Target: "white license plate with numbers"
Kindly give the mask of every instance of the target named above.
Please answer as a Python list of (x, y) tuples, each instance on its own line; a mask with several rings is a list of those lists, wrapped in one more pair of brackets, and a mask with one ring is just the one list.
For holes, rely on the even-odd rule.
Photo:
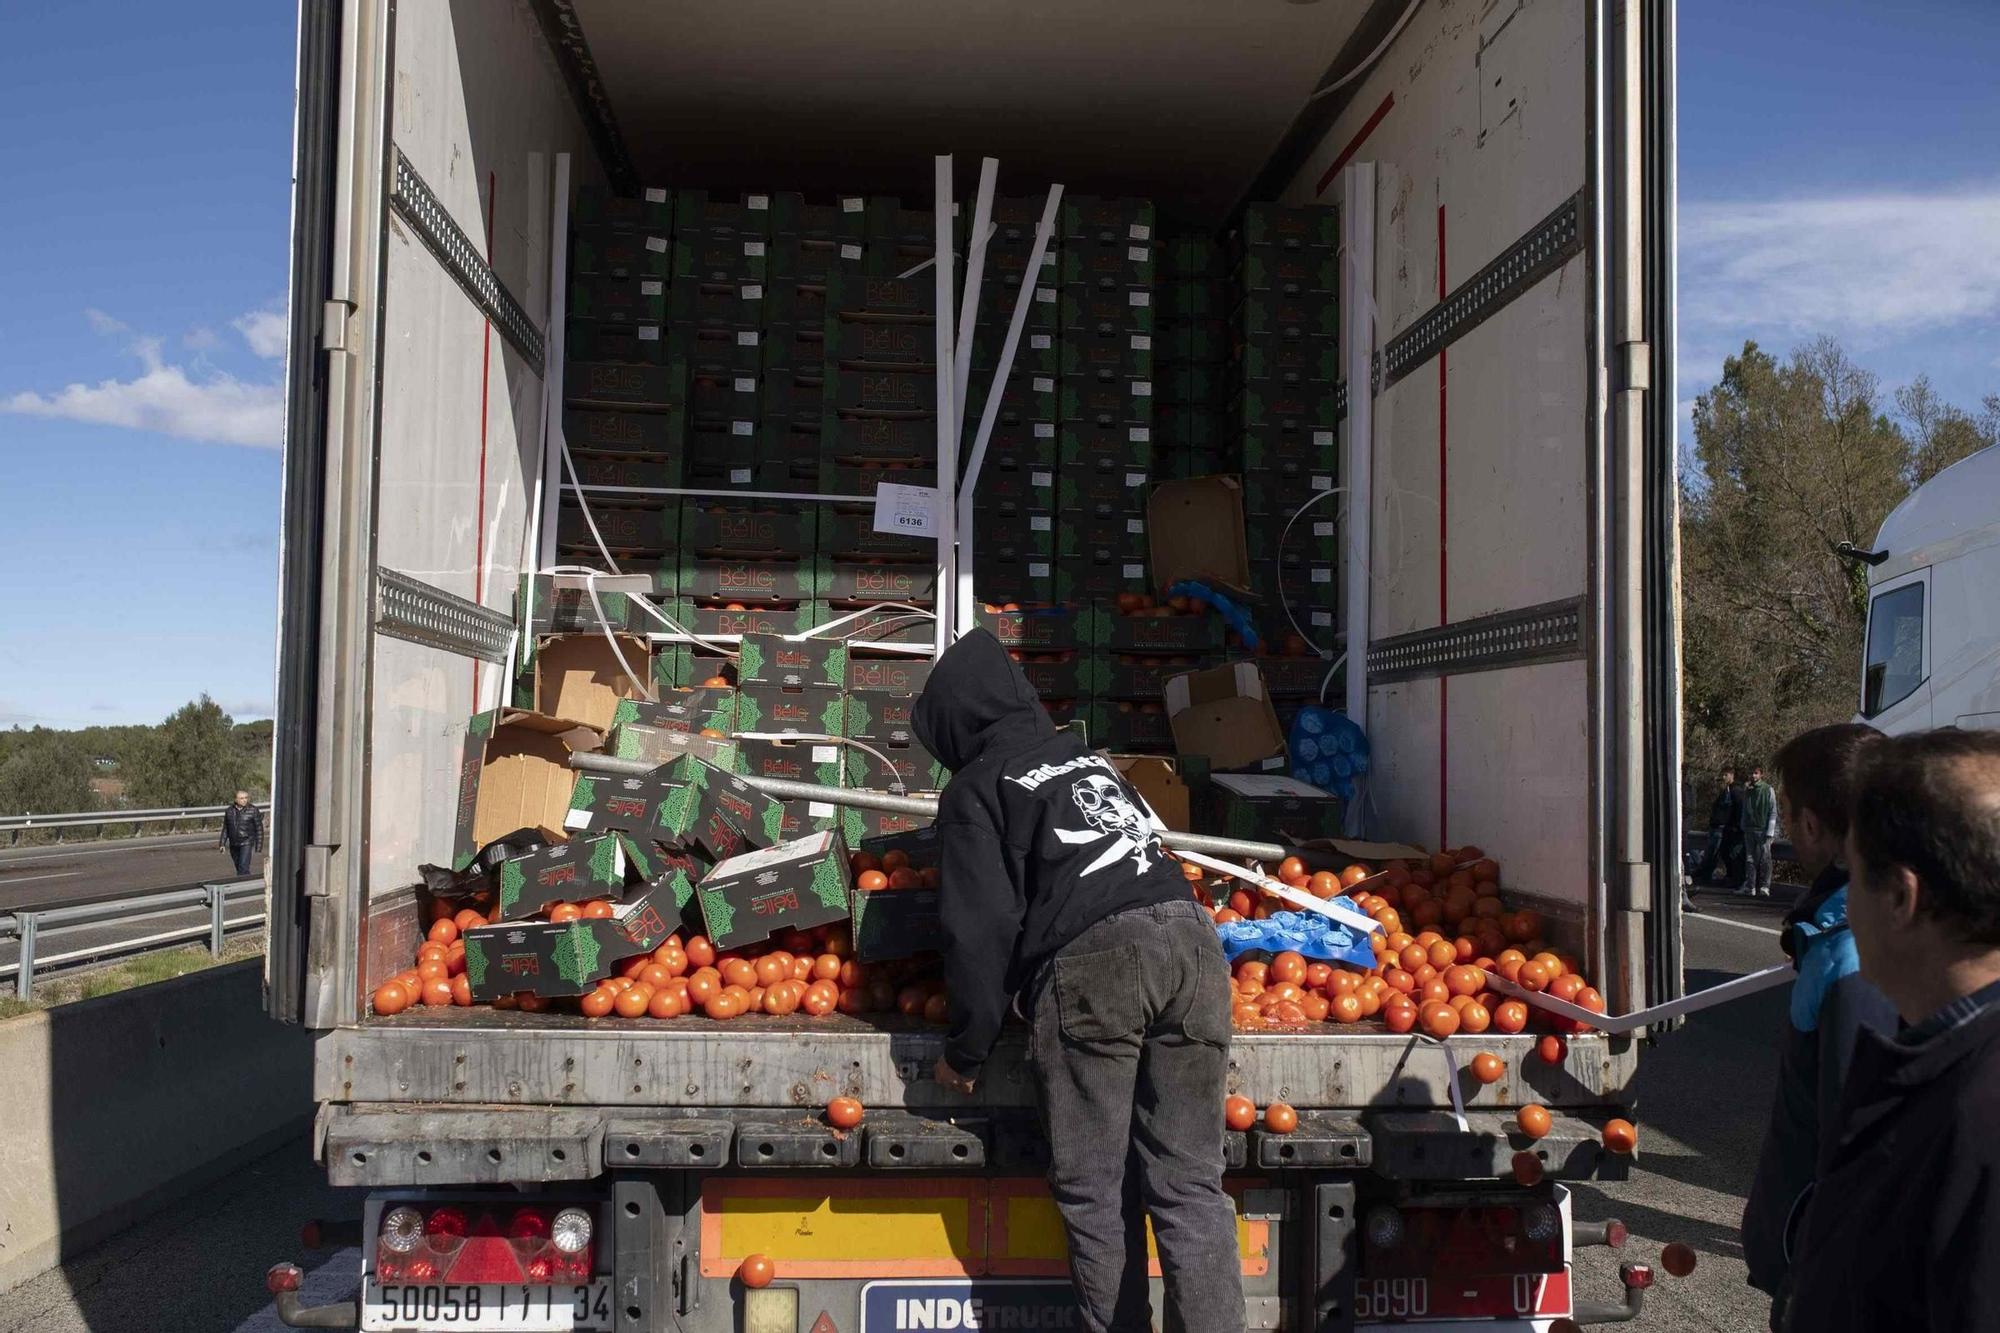
[(598, 1278), (588, 1283), (545, 1285), (415, 1283), (378, 1283), (372, 1276), (365, 1283), (361, 1327), (367, 1333), (400, 1333), (407, 1330), (459, 1329), (503, 1333), (567, 1333), (613, 1329), (609, 1279)]

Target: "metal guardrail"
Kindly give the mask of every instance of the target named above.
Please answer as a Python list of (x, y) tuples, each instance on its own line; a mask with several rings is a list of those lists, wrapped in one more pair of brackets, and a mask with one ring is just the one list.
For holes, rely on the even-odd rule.
[[(37, 968), (46, 969), (70, 963), (152, 951), (206, 936), (212, 957), (221, 957), (226, 932), (264, 924), (263, 878), (253, 877), (180, 889), (140, 893), (103, 902), (16, 912), (0, 917), (0, 940), (15, 939), (19, 944), (18, 962), (0, 964), (0, 975), (13, 973), (17, 998), (31, 999)], [(46, 955), (39, 951), (45, 935), (97, 926), (144, 912), (186, 910), (206, 908), (207, 922), (160, 931), (128, 939), (112, 939)], [(248, 901), (258, 904), (253, 914), (229, 916), (228, 907)]]
[[(0, 833), (17, 833), (23, 831), (89, 827), (111, 824), (169, 823), (220, 818), (230, 806), (228, 805), (142, 810), (113, 810), (0, 816)], [(268, 814), (270, 806), (266, 803), (255, 803), (255, 808)]]

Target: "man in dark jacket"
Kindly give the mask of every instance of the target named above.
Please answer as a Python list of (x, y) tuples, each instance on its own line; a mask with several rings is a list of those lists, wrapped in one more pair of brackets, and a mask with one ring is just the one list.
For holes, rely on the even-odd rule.
[(952, 771), (936, 818), (944, 849), (939, 895), (952, 1023), (935, 1079), (963, 1093), (971, 1093), (1013, 1001), (1031, 1022), (1030, 1054), (1051, 1154), (1049, 1180), (1068, 1235), (1071, 1268), (1085, 1327), (1093, 1333), (1145, 1333), (1151, 1326), (1145, 1221), (1151, 1217), (1169, 1305), (1166, 1327), (1213, 1333), (1245, 1327), (1235, 1209), (1222, 1187), (1225, 1083), (1230, 1023), (1226, 963), (1213, 927), (1161, 846), (1141, 799), (1107, 760), (1052, 725), (1027, 679), (992, 635), (979, 629), (941, 656), (914, 710), (914, 730), (924, 746)]
[(1992, 1333), (2000, 1328), (2000, 1136), (2000, 870), (2000, 733), (1941, 730), (1873, 742), (1862, 755), (1846, 849), (1853, 880), (1848, 912), (1864, 975), (1882, 990), (1908, 1025), (1895, 1035), (1864, 1033), (1857, 1043), (1836, 1134), (1827, 1139), (1813, 1192), (1793, 1247), (1785, 1328), (1792, 1333)]
[[(1780, 1299), (1784, 1284), (1787, 1226), (1813, 1180), (1823, 1133), (1831, 1134), (1855, 1041), (1860, 1030), (1894, 1031), (1896, 1014), (1886, 998), (1862, 977), (1847, 920), (1848, 880), (1844, 851), (1853, 780), (1863, 748), (1880, 738), (1872, 728), (1850, 723), (1816, 728), (1789, 741), (1774, 759), (1779, 801), (1798, 863), (1815, 878), (1787, 916), (1782, 943), (1797, 972), (1781, 1046), (1776, 1094), (1743, 1220), (1743, 1246), (1750, 1284)], [(1778, 1328), (1782, 1311), (1774, 1304), (1771, 1323)]]
[(1752, 764), (1749, 782), (1742, 795), (1739, 823), (1744, 843), (1745, 876), (1743, 886), (1735, 891), (1742, 896), (1770, 897), (1772, 881), (1771, 847), (1777, 832), (1777, 804), (1773, 789), (1764, 780), (1761, 765)]
[(250, 875), (254, 855), (262, 848), (263, 824), (261, 812), (251, 802), (249, 792), (240, 790), (235, 793), (234, 803), (225, 809), (218, 846), (230, 852), (238, 875)]
[(1741, 795), (1732, 765), (1721, 771), (1721, 789), (1711, 804), (1708, 825), (1708, 843), (1694, 879), (1697, 885), (1714, 886), (1718, 869), (1725, 879), (1735, 879), (1734, 868), (1740, 859), (1741, 836), (1740, 819)]

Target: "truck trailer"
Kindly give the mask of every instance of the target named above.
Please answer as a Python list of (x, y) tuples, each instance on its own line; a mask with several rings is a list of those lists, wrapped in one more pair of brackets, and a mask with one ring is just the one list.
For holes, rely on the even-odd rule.
[[(370, 1009), (374, 989), (406, 967), (426, 927), (418, 866), (451, 863), (470, 719), (510, 702), (522, 577), (551, 566), (561, 467), (567, 229), (584, 194), (643, 203), (674, 190), (887, 194), (932, 212), (938, 154), (955, 154), (961, 204), (980, 157), (997, 158), (1004, 191), (1138, 196), (1219, 235), (1262, 200), (1326, 209), (1339, 236), (1339, 574), (1298, 608), (1344, 656), (1345, 706), (1372, 744), (1372, 828), (1430, 849), (1478, 842), (1622, 1015), (1678, 997), (1679, 681), (1674, 414), (1674, 8), (1672, 0), (1194, 0), (812, 5), (789, 0), (300, 0), (284, 470), (279, 679), (266, 990), (270, 1013), (315, 1032), (316, 1151), (335, 1185), (366, 1187), (355, 1301), (306, 1308), (283, 1267), (272, 1275), (282, 1315), (297, 1327), (801, 1332), (1078, 1327), (1022, 1039), (1009, 1034), (969, 1100), (932, 1082), (942, 1031), (898, 1017), (601, 1020), (514, 1008)], [(1534, 1032), (1426, 1042), (1369, 1026), (1236, 1034), (1229, 1091), (1299, 1110), (1298, 1130), (1231, 1132), (1226, 1182), (1238, 1205), (1248, 1328), (1333, 1330), (1452, 1323), (1521, 1330), (1631, 1318), (1648, 1275), (1633, 1267), (1621, 1292), (1576, 1289), (1573, 1247), (1621, 1240), (1621, 1228), (1576, 1222), (1567, 1183), (1627, 1171), (1599, 1134), (1624, 1105), (1647, 1033), (1572, 1032), (1557, 1064), (1536, 1059)], [(1554, 1128), (1529, 1143), (1513, 1127), (1523, 1104), (1550, 1107)], [(851, 1134), (819, 1116), (834, 1095), (868, 1108)], [(1461, 1077), (1474, 1050), (1506, 1061), (1491, 1085)]]

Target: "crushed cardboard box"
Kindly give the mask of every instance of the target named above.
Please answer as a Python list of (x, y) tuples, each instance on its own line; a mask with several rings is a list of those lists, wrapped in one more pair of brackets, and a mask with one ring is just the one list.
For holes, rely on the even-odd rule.
[(480, 848), (525, 828), (561, 829), (576, 776), (567, 764), (572, 753), (597, 749), (602, 742), (599, 732), (574, 720), (508, 709), (500, 709), (474, 715), (468, 722), (460, 771), (452, 868), (462, 870), (471, 864)]
[(1256, 663), (1244, 661), (1175, 676), (1167, 682), (1164, 700), (1177, 753), (1206, 760), (1212, 771), (1283, 772), (1286, 766), (1286, 735), (1277, 718)]

